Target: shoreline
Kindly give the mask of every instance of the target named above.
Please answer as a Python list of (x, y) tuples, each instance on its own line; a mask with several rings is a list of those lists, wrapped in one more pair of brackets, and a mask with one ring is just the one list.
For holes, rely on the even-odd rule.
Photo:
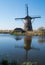
[(14, 32), (10, 34), (14, 35), (21, 35), (32, 36), (45, 36), (45, 33), (41, 31), (28, 31), (24, 33), (18, 32)]
[(0, 34), (6, 34), (17, 35), (21, 35), (32, 36), (45, 36), (45, 32), (43, 31), (35, 31), (37, 30), (32, 31), (28, 31), (21, 33), (23, 32), (18, 32), (14, 31), (13, 33), (13, 30), (0, 30)]

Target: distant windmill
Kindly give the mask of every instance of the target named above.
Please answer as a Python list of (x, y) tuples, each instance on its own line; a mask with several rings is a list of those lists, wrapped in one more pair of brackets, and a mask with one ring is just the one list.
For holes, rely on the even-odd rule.
[(27, 14), (26, 17), (22, 18), (15, 18), (15, 20), (17, 20), (22, 19), (20, 20), (24, 19), (26, 23), (24, 25), (24, 30), (27, 31), (32, 31), (33, 29), (32, 30), (32, 25), (31, 21), (32, 19), (41, 18), (40, 16), (34, 17), (29, 16), (28, 9), (28, 5), (26, 3), (26, 10)]

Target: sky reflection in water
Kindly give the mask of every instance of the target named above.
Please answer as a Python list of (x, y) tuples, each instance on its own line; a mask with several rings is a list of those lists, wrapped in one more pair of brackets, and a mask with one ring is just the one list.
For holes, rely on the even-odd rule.
[(44, 63), (45, 65), (45, 37), (43, 36), (44, 37), (40, 36), (41, 37), (37, 36), (32, 36), (34, 37), (28, 36), (15, 36), (7, 34), (0, 34), (0, 61), (5, 58), (6, 60), (7, 58), (10, 62), (10, 60), (14, 60), (18, 61), (22, 63), (23, 62), (29, 61), (30, 62), (36, 62), (40, 63), (40, 65)]

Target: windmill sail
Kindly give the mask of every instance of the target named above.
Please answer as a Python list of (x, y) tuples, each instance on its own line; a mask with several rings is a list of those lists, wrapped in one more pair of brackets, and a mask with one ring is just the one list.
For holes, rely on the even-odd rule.
[(25, 18), (15, 18), (15, 20), (18, 20), (23, 19)]
[(32, 19), (41, 18), (41, 16), (36, 16), (38, 17), (32, 17)]
[(26, 7), (27, 15), (28, 17), (28, 5), (26, 3)]

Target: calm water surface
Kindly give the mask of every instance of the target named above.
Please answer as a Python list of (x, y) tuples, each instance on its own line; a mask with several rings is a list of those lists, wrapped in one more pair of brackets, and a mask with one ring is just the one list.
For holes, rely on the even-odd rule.
[(38, 62), (39, 64), (40, 65), (45, 65), (45, 37), (43, 36), (38, 37), (40, 36), (32, 36), (34, 37), (28, 36), (16, 36), (8, 34), (0, 34), (0, 61), (5, 58), (5, 59), (9, 59), (7, 60), (11, 61), (15, 60), (21, 63), (25, 62), (29, 62), (27, 61), (32, 62)]

